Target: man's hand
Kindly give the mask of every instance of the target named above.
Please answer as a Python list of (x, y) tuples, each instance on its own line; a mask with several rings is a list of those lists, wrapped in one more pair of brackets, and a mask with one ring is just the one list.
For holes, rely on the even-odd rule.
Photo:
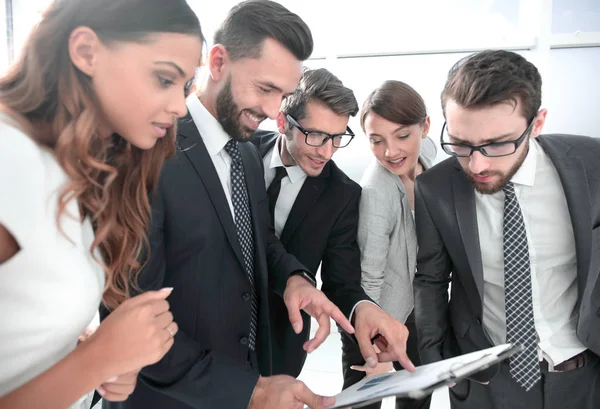
[[(354, 313), (355, 335), (367, 366), (372, 368), (376, 367), (378, 362), (398, 361), (407, 371), (414, 372), (415, 368), (413, 364), (406, 354), (406, 344), (409, 333), (407, 328), (400, 322), (396, 320), (376, 305), (370, 302), (362, 302), (355, 307)], [(377, 336), (375, 343), (380, 352), (377, 351), (370, 340)]]
[(278, 376), (264, 377), (259, 378), (251, 400), (247, 409), (264, 409), (268, 408), (287, 409), (301, 409), (306, 405), (313, 409), (323, 409), (333, 405), (335, 402), (335, 397), (324, 397), (313, 393), (304, 383), (286, 375), (276, 375)]
[(313, 351), (324, 342), (330, 332), (330, 317), (335, 321), (346, 331), (351, 334), (354, 333), (354, 329), (348, 320), (340, 310), (319, 290), (314, 287), (305, 279), (300, 276), (293, 276), (288, 279), (283, 298), (288, 311), (289, 319), (293, 327), (294, 331), (298, 334), (302, 331), (303, 323), (300, 310), (303, 310), (318, 321), (319, 327), (314, 338), (308, 341), (304, 345), (304, 349), (309, 353)]
[(394, 369), (392, 362), (385, 362), (383, 363), (379, 363), (373, 368), (366, 365), (353, 365), (349, 368), (356, 371), (362, 371), (366, 373), (366, 377), (369, 377), (380, 374), (388, 373)]

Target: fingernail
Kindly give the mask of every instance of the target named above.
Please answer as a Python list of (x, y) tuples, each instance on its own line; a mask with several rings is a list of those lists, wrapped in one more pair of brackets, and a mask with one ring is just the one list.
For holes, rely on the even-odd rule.
[(118, 376), (115, 376), (110, 378), (104, 383), (110, 383), (116, 381), (118, 378)]
[(173, 289), (173, 287), (165, 287), (160, 290), (160, 291), (171, 292)]
[(350, 367), (350, 369), (355, 370), (357, 370), (357, 366), (353, 365)]
[(293, 323), (293, 328), (296, 333), (298, 333), (299, 332), (301, 328), (301, 324), (299, 323), (295, 323), (294, 325)]
[(332, 405), (335, 404), (335, 398), (333, 397), (323, 397), (323, 405), (327, 407)]
[(96, 389), (99, 394), (103, 397), (105, 396), (106, 392), (104, 388), (103, 387), (99, 387)]
[(369, 367), (374, 368), (376, 367), (378, 362), (375, 358), (371, 357), (369, 357), (368, 359), (367, 357), (366, 363)]

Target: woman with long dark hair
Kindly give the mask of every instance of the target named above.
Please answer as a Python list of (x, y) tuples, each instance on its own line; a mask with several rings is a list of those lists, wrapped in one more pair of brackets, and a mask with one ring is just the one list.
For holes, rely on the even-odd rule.
[[(107, 400), (125, 400), (134, 387), (138, 369), (158, 361), (170, 349), (177, 327), (167, 304), (168, 289), (130, 298), (141, 266), (140, 258), (150, 219), (149, 196), (156, 184), (163, 161), (174, 152), (174, 120), (186, 114), (185, 92), (201, 59), (203, 40), (199, 20), (184, 0), (54, 0), (31, 33), (17, 61), (0, 80), (0, 408), (79, 408), (89, 404), (89, 391), (97, 388)], [(78, 342), (96, 313), (101, 301), (114, 311), (86, 341)]]

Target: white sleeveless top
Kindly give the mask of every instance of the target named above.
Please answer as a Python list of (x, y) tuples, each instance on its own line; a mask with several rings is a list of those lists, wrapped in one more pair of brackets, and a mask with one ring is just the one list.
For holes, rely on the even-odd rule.
[[(59, 190), (69, 180), (52, 153), (38, 145), (20, 130), (7, 124), (7, 116), (0, 116), (0, 223), (15, 237), (21, 249), (15, 256), (0, 265), (0, 397), (26, 383), (58, 362), (75, 348), (78, 338), (90, 324), (94, 325), (104, 286), (104, 273), (100, 265), (91, 257), (89, 250), (95, 236), (89, 218), (82, 224), (78, 218), (79, 211), (76, 202), (70, 201), (66, 211), (75, 217), (62, 216), (61, 223), (64, 234), (59, 231), (56, 218)], [(80, 399), (72, 408), (90, 408), (91, 398), (89, 394)]]

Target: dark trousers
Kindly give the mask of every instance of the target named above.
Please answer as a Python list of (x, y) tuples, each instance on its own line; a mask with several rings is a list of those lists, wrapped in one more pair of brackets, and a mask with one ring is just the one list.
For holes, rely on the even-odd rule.
[(600, 408), (600, 358), (591, 354), (591, 358), (587, 360), (585, 366), (566, 372), (550, 372), (542, 369), (542, 378), (528, 393), (510, 377), (508, 360), (502, 363), (499, 372), (486, 386), (470, 380), (463, 380), (453, 387), (449, 389), (450, 393), (451, 409), (478, 409), (482, 408), (499, 409), (596, 409)]
[[(344, 379), (343, 390), (365, 378), (365, 373), (361, 371), (355, 371), (349, 368), (353, 365), (363, 365), (365, 361), (361, 354), (357, 343), (350, 339), (346, 334), (341, 333), (342, 345), (342, 364)], [(414, 320), (414, 315), (411, 313), (405, 324), (409, 331), (409, 337), (407, 343), (407, 354), (415, 366), (419, 366), (421, 362), (418, 350), (418, 341), (416, 327)], [(422, 399), (396, 398), (396, 409), (429, 409), (431, 401), (431, 396)], [(380, 409), (381, 405), (381, 401), (361, 407), (361, 409)], [(397, 371), (403, 369), (398, 362), (393, 362), (394, 366)]]

